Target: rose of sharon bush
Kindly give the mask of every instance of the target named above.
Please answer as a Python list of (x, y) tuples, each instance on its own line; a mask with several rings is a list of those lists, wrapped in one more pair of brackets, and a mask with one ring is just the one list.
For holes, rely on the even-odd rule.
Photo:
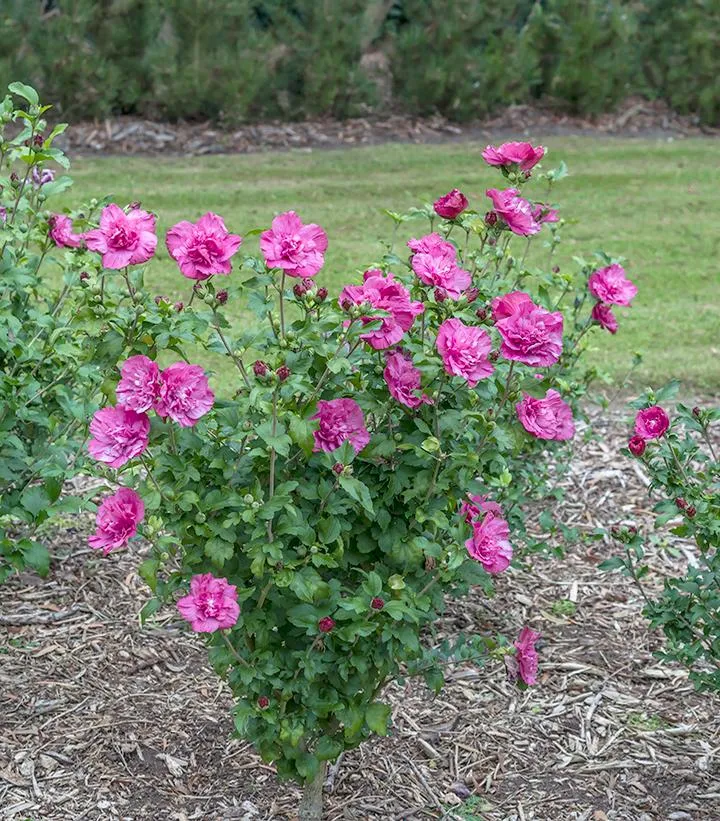
[(127, 409), (141, 413), (149, 411), (157, 403), (162, 384), (159, 368), (155, 362), (143, 355), (137, 355), (127, 359), (121, 366), (121, 378), (116, 389), (116, 396), (118, 404)]
[(456, 219), (468, 206), (468, 200), (462, 192), (455, 188), (435, 201), (433, 207), (435, 212), (442, 218), (452, 220)]
[(177, 263), (182, 274), (190, 279), (203, 281), (216, 274), (229, 274), (231, 270), (231, 258), (242, 244), (242, 237), (228, 232), (223, 219), (215, 213), (208, 212), (195, 223), (180, 221), (167, 232), (166, 243), (170, 255)]
[(99, 227), (83, 234), (88, 249), (101, 253), (103, 267), (110, 269), (119, 269), (147, 262), (154, 254), (157, 243), (157, 237), (155, 233), (155, 216), (139, 208), (131, 208), (127, 213), (113, 203), (103, 208)]
[(125, 546), (132, 537), (136, 535), (138, 524), (144, 519), (144, 504), (136, 492), (129, 488), (122, 487), (114, 494), (104, 499), (98, 510), (96, 521), (97, 526), (95, 534), (88, 539), (90, 547), (103, 550), (105, 555), (114, 550)]
[(150, 421), (146, 414), (117, 406), (103, 408), (95, 413), (89, 427), (91, 438), (88, 443), (88, 451), (93, 458), (114, 468), (120, 467), (135, 457), (143, 453), (147, 447), (150, 428)]
[(670, 422), (668, 415), (664, 409), (657, 404), (639, 411), (636, 416), (635, 423), (635, 433), (643, 439), (648, 440), (659, 438), (663, 436), (669, 428)]
[[(406, 262), (389, 242), (358, 283), (349, 274), (339, 294), (322, 293), (310, 280), (321, 268), (328, 239), (320, 225), (304, 225), (293, 211), (276, 217), (253, 250), (250, 236), (236, 259), (244, 277), (229, 276), (227, 304), (246, 304), (257, 320), (232, 327), (210, 279), (177, 315), (208, 333), (204, 349), (226, 357), (215, 402), (202, 368), (179, 362), (158, 373), (143, 359), (122, 367), (117, 401), (154, 410), (165, 422), (154, 419), (141, 464), (132, 461), (137, 442), (127, 435), (127, 418), (114, 420), (100, 451), (109, 465), (119, 458), (123, 484), (134, 481), (148, 513), (139, 529), (153, 547), (140, 569), (155, 595), (145, 614), (174, 599), (192, 629), (206, 634), (211, 663), (233, 692), (235, 726), (283, 776), (319, 786), (326, 764), (373, 733), (386, 734), (391, 711), (382, 694), (384, 685), (403, 675), (421, 675), (438, 691), (445, 662), (473, 656), (516, 658), (524, 681), (535, 680), (531, 641), (523, 641), (524, 658), (510, 640), (479, 635), (433, 646), (431, 627), (451, 596), (490, 594), (494, 576), (507, 570), (514, 558), (545, 549), (546, 539), (524, 528), (526, 502), (545, 499), (569, 453), (563, 443), (574, 431), (573, 415), (593, 373), (578, 363), (594, 330), (587, 282), (595, 267), (611, 264), (608, 257), (559, 277), (542, 254), (543, 268), (526, 267), (522, 257), (538, 226), (523, 170), (502, 168), (518, 188), (500, 193), (501, 221), (481, 220), (482, 203), (472, 203), (456, 216), (439, 222), (432, 205), (393, 217), (397, 232), (411, 218), (428, 222), (395, 241), (413, 254)], [(551, 254), (563, 221), (547, 231)], [(156, 360), (151, 350), (133, 350), (130, 355)], [(130, 408), (110, 411), (148, 419)]]

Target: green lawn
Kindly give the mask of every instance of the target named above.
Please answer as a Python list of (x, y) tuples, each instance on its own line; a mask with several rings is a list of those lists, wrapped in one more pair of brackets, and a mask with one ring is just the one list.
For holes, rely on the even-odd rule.
[[(571, 175), (558, 185), (555, 197), (565, 214), (578, 222), (565, 228), (557, 262), (572, 266), (571, 257), (602, 249), (627, 258), (627, 271), (641, 289), (632, 309), (619, 309), (620, 330), (616, 336), (595, 334), (595, 360), (617, 378), (624, 375), (635, 350), (645, 357), (636, 381), (658, 384), (673, 376), (681, 378), (689, 388), (716, 391), (720, 388), (720, 348), (718, 312), (720, 305), (720, 183), (719, 142), (708, 139), (667, 141), (582, 138), (543, 139), (550, 152), (546, 168), (565, 160)], [(71, 207), (81, 199), (112, 193), (121, 205), (136, 199), (159, 214), (161, 232), (180, 219), (194, 220), (208, 209), (223, 215), (230, 230), (240, 233), (269, 224), (273, 213), (294, 208), (306, 222), (318, 222), (326, 228), (330, 242), (325, 270), (317, 278), (334, 293), (379, 253), (379, 240), (389, 238), (392, 224), (380, 211), (384, 207), (400, 211), (434, 198), (457, 185), (478, 209), (486, 207), (485, 188), (500, 185), (501, 177), (482, 162), (479, 143), (436, 146), (392, 145), (344, 150), (162, 159), (130, 158), (78, 159), (74, 164), (75, 189), (65, 196), (63, 204)], [(177, 272), (161, 241), (151, 274), (146, 280), (154, 292), (188, 300), (190, 283)], [(408, 237), (425, 231), (426, 222), (406, 225)], [(252, 237), (246, 247), (256, 249), (257, 237)]]

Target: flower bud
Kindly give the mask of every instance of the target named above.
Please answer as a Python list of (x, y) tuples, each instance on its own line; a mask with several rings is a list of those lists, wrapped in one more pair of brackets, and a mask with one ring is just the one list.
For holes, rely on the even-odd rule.
[(482, 321), (483, 321), (487, 318), (488, 314), (487, 310), (483, 308), (476, 310), (476, 316)]
[(268, 371), (268, 366), (264, 362), (260, 360), (256, 360), (253, 365), (253, 370), (255, 375), (259, 377), (263, 377), (267, 375)]
[(127, 210), (130, 211), (140, 209), (141, 205), (141, 201), (133, 201), (128, 205)]
[(184, 303), (181, 301), (179, 301), (174, 304), (174, 309), (177, 313), (182, 312), (184, 308)]
[(479, 294), (479, 289), (475, 287), (471, 287), (465, 291), (465, 295), (467, 299), (468, 303), (474, 302), (477, 298)]
[(228, 291), (223, 289), (217, 292), (215, 298), (220, 305), (224, 305), (228, 299)]
[(702, 411), (701, 410), (698, 406), (694, 406), (692, 410), (692, 414), (694, 417), (699, 419), (701, 415)]
[(89, 273), (85, 271), (81, 271), (79, 276), (80, 282), (85, 281), (89, 279)]
[(248, 505), (252, 504), (255, 500), (253, 495), (248, 493), (243, 496), (243, 502)]
[(492, 227), (496, 225), (498, 220), (498, 216), (495, 211), (491, 210), (486, 213), (484, 219), (485, 223), (488, 227)]
[(280, 382), (285, 382), (291, 373), (290, 369), (286, 365), (282, 365), (276, 370), (276, 374)]
[(490, 237), (487, 241), (487, 245), (490, 247), (494, 247), (495, 246), (497, 241), (494, 237)]
[(642, 456), (645, 451), (646, 447), (646, 443), (644, 439), (637, 435), (633, 435), (630, 439), (628, 443), (628, 448), (634, 456)]
[(33, 139), (33, 143), (35, 147), (42, 147), (44, 140), (45, 139), (43, 134), (40, 133), (35, 135)]
[(335, 625), (335, 621), (331, 617), (327, 616), (319, 620), (318, 624), (318, 628), (321, 633), (328, 633), (334, 629)]
[(383, 599), (379, 597), (374, 597), (371, 602), (371, 608), (375, 610), (383, 610), (385, 603)]
[(301, 299), (307, 292), (307, 288), (303, 282), (297, 282), (293, 287), (293, 292), (297, 299)]
[(488, 357), (489, 361), (493, 362), (497, 362), (499, 357), (499, 352), (497, 351), (491, 351), (488, 355)]
[(154, 297), (154, 301), (157, 306), (161, 305), (159, 304), (167, 303), (168, 301), (167, 297), (162, 295), (158, 295)]
[(560, 267), (557, 265), (556, 265), (552, 267), (552, 272), (556, 274), (558, 274), (560, 271)]
[(335, 474), (339, 476), (343, 473), (345, 466), (342, 462), (337, 462), (333, 465), (332, 469)]
[(328, 295), (328, 291), (325, 287), (318, 289), (316, 296), (317, 302), (324, 302)]
[(445, 301), (447, 297), (447, 293), (443, 288), (437, 287), (434, 291), (434, 297), (436, 302), (441, 303)]
[(268, 708), (269, 704), (269, 698), (263, 695), (258, 698), (257, 703), (259, 708), (264, 710)]
[(697, 511), (694, 505), (688, 505), (685, 512), (686, 512), (687, 516), (691, 519), (695, 517)]
[(675, 505), (681, 510), (685, 510), (688, 506), (686, 500), (682, 497), (677, 497), (675, 500)]

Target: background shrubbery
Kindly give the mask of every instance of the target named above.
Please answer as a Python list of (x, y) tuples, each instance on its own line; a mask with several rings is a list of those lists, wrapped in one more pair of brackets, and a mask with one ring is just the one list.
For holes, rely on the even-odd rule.
[(663, 99), (680, 112), (697, 114), (703, 123), (720, 124), (720, 0), (508, 0), (504, 3), (449, 3), (438, 0), (154, 0), (5, 0), (0, 25), (0, 84), (21, 77), (58, 102), (62, 117), (91, 117), (122, 113), (171, 118), (214, 118), (231, 122), (273, 117), (296, 118), (323, 115), (346, 117), (390, 108), (416, 114), (440, 113), (454, 119), (474, 119), (502, 105), (542, 99), (573, 113), (594, 115), (608, 110), (629, 93)]

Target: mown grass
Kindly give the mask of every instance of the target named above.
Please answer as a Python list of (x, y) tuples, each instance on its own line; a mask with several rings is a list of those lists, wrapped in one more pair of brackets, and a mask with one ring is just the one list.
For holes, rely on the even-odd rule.
[[(563, 214), (578, 221), (565, 229), (556, 262), (571, 267), (573, 255), (586, 256), (599, 249), (626, 257), (628, 273), (641, 289), (632, 309), (619, 309), (620, 330), (616, 336), (596, 334), (592, 358), (617, 380), (624, 376), (636, 351), (644, 360), (633, 380), (641, 384), (657, 384), (678, 376), (690, 390), (717, 391), (720, 387), (720, 262), (720, 169), (717, 140), (697, 139), (678, 141), (578, 138), (544, 139), (550, 151), (547, 168), (565, 159), (571, 174), (555, 190)], [(486, 207), (485, 189), (500, 182), (499, 176), (483, 164), (480, 144), (459, 143), (436, 146), (391, 145), (354, 149), (193, 158), (79, 158), (74, 164), (75, 188), (63, 198), (67, 207), (87, 198), (111, 193), (121, 205), (136, 199), (158, 214), (161, 233), (180, 219), (195, 219), (209, 209), (222, 214), (230, 230), (240, 233), (269, 224), (273, 213), (294, 208), (304, 220), (323, 224), (330, 238), (326, 268), (317, 278), (334, 294), (380, 252), (379, 240), (389, 238), (393, 225), (380, 209), (402, 210), (433, 198), (457, 185), (478, 209)], [(188, 300), (190, 282), (180, 275), (161, 242), (147, 282), (154, 292)], [(407, 223), (408, 237), (426, 229), (424, 223)], [(232, 305), (234, 317), (243, 317), (243, 306)], [(245, 247), (256, 249), (257, 237), (252, 237)]]

